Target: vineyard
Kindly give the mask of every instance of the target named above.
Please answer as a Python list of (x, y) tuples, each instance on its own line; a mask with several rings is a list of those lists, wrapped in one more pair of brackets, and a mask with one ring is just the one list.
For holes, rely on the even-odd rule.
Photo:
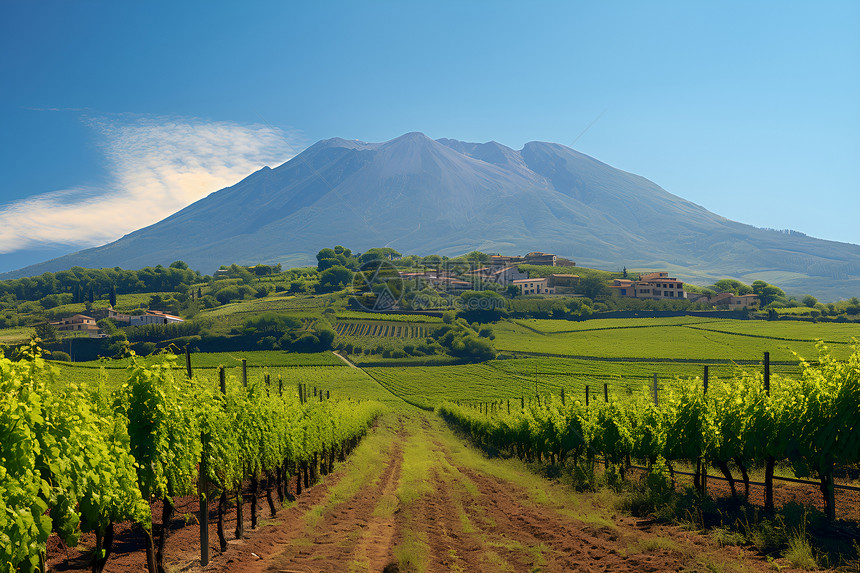
[(338, 335), (344, 337), (385, 337), (408, 338), (423, 338), (429, 336), (437, 326), (433, 325), (409, 323), (403, 322), (353, 322), (339, 321), (336, 325), (335, 330)]
[[(432, 409), (444, 401), (487, 402), (546, 394), (558, 394), (563, 390), (570, 396), (583, 396), (587, 388), (593, 393), (604, 394), (604, 386), (611, 397), (628, 397), (652, 387), (655, 374), (661, 387), (672, 387), (679, 379), (701, 377), (706, 366), (712, 379), (729, 379), (741, 373), (741, 367), (731, 363), (665, 362), (584, 360), (555, 357), (534, 357), (489, 361), (484, 363), (435, 366), (406, 366), (364, 367), (365, 371), (393, 394), (412, 404)], [(772, 371), (783, 376), (798, 376), (801, 370), (800, 363), (772, 365)]]
[(850, 355), (852, 339), (859, 334), (856, 325), (833, 324), (793, 326), (794, 330), (787, 330), (783, 324), (776, 330), (768, 330), (770, 322), (738, 321), (714, 321), (685, 317), (670, 319), (608, 319), (580, 322), (558, 321), (511, 321), (498, 323), (493, 329), (497, 350), (512, 354), (525, 354), (641, 360), (656, 359), (687, 361), (738, 361), (759, 359), (765, 351), (769, 351), (774, 361), (797, 362), (795, 353), (807, 356), (816, 354), (816, 337), (827, 341), (836, 357), (843, 359)]
[(827, 517), (835, 518), (834, 469), (860, 463), (860, 347), (855, 347), (848, 361), (840, 362), (822, 350), (818, 365), (803, 363), (800, 377), (770, 377), (769, 373), (747, 374), (711, 383), (698, 379), (679, 380), (659, 393), (657, 387), (618, 399), (600, 395), (598, 399), (566, 395), (537, 396), (532, 400), (497, 401), (492, 403), (460, 405), (449, 400), (437, 408), (447, 421), (464, 429), (481, 443), (510, 451), (524, 460), (579, 463), (601, 457), (609, 467), (623, 475), (634, 459), (646, 464), (655, 483), (665, 480), (675, 462), (695, 463), (695, 486), (704, 492), (704, 471), (709, 465), (719, 469), (736, 495), (736, 475), (732, 475), (731, 463), (740, 473), (745, 495), (749, 497), (749, 469), (759, 466), (765, 467), (765, 506), (773, 509), (773, 474), (776, 463), (789, 462), (798, 477), (812, 476), (819, 479)]
[[(264, 491), (272, 513), (276, 512), (275, 494), (281, 503), (289, 493), (286, 488), (290, 476), (296, 476), (297, 495), (321, 473), (329, 473), (336, 459), (342, 460), (384, 408), (379, 402), (330, 399), (332, 391), (311, 388), (307, 384), (268, 375), (260, 379), (236, 378), (219, 369), (217, 382), (207, 377), (180, 375), (171, 356), (153, 364), (131, 363), (120, 386), (109, 392), (101, 382), (84, 388), (73, 383), (57, 384), (57, 371), (40, 357), (37, 347), (30, 346), (18, 361), (0, 360), (0, 490), (0, 561), (8, 571), (44, 571), (47, 538), (53, 533), (69, 546), (74, 546), (82, 532), (96, 532), (96, 572), (102, 569), (110, 556), (114, 527), (119, 522), (136, 522), (146, 535), (146, 561), (150, 573), (164, 570), (163, 559), (169, 528), (154, 529), (150, 507), (157, 500), (163, 509), (161, 523), (171, 522), (175, 496), (201, 495), (203, 500), (218, 498), (218, 536), (222, 552), (228, 544), (222, 524), (229, 497), (235, 498), (240, 512), (243, 483), (250, 480), (252, 527), (256, 527), (258, 494)], [(242, 537), (241, 515), (235, 536)]]

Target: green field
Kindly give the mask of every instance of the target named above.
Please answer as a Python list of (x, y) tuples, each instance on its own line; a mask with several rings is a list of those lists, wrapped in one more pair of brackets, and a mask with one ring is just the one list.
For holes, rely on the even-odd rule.
[(421, 338), (429, 336), (438, 325), (412, 322), (352, 321), (338, 321), (335, 327), (337, 334), (342, 337), (347, 338), (386, 337), (407, 338)]
[[(285, 392), (296, 393), (298, 383), (307, 384), (309, 390), (316, 388), (340, 395), (360, 399), (373, 399), (389, 403), (402, 403), (363, 371), (349, 366), (330, 353), (302, 355), (287, 355), (305, 358), (290, 364), (285, 360), (275, 361), (281, 365), (261, 366), (266, 355), (285, 354), (279, 353), (254, 352), (243, 354), (248, 357), (248, 381), (261, 380), (268, 374), (272, 391), (277, 391), (279, 378)], [(120, 361), (109, 361), (103, 364), (93, 363), (55, 363), (58, 374), (55, 384), (58, 388), (69, 383), (95, 388), (101, 381), (107, 390), (117, 388), (127, 379), (128, 360)], [(204, 355), (193, 355), (193, 374), (195, 378), (206, 380), (214, 386), (219, 384), (218, 364), (225, 364), (226, 377), (241, 380), (241, 364), (235, 360), (228, 362), (217, 359), (226, 357), (220, 354)], [(178, 374), (184, 374), (184, 359), (178, 359), (176, 365)], [(151, 363), (155, 359), (147, 358), (144, 362)]]
[[(582, 357), (593, 357), (623, 359), (648, 359), (734, 361), (760, 360), (766, 350), (774, 361), (797, 361), (794, 352), (807, 359), (816, 359), (815, 338), (827, 339), (836, 357), (849, 355), (852, 336), (860, 336), (860, 326), (847, 324), (777, 323), (761, 321), (715, 320), (682, 317), (662, 319), (606, 319), (578, 322), (556, 321), (506, 321), (493, 326), (496, 350), (512, 353), (532, 353)], [(571, 329), (563, 331), (561, 322), (571, 325)]]
[[(518, 400), (522, 397), (530, 399), (537, 395), (560, 394), (563, 388), (567, 396), (583, 400), (587, 386), (591, 399), (604, 400), (604, 384), (610, 397), (626, 396), (651, 388), (654, 374), (658, 376), (658, 388), (666, 388), (679, 378), (703, 377), (704, 365), (693, 363), (602, 362), (559, 358), (526, 358), (522, 359), (497, 360), (479, 364), (415, 367), (368, 367), (363, 369), (391, 392), (409, 402), (422, 407), (433, 407), (445, 400), (472, 402), (486, 402), (509, 399)], [(735, 375), (741, 370), (761, 372), (761, 367), (752, 365), (742, 367), (726, 364), (709, 367), (709, 378), (712, 382)], [(797, 366), (775, 365), (770, 369), (773, 375), (797, 376), (800, 370)]]
[[(770, 351), (774, 375), (797, 376), (801, 370), (795, 352), (808, 360), (817, 358), (816, 339), (824, 339), (837, 357), (847, 357), (852, 339), (860, 336), (857, 324), (752, 321), (683, 317), (677, 318), (603, 319), (576, 322), (561, 320), (510, 320), (491, 325), (496, 349), (502, 353), (499, 359), (479, 364), (443, 364), (454, 359), (446, 355), (383, 359), (379, 354), (352, 356), (362, 369), (348, 367), (331, 352), (308, 354), (268, 351), (192, 354), (193, 373), (217, 383), (217, 366), (226, 366), (228, 376), (241, 377), (241, 359), (247, 359), (249, 378), (262, 378), (267, 372), (273, 382), (280, 376), (285, 388), (292, 392), (298, 382), (359, 398), (373, 398), (393, 404), (401, 399), (429, 408), (447, 399), (475, 402), (561, 393), (583, 399), (587, 385), (591, 399), (602, 399), (605, 384), (610, 396), (628, 395), (649, 386), (655, 373), (662, 388), (679, 378), (701, 377), (707, 364), (711, 380), (734, 376), (739, 370), (760, 371), (764, 351)], [(416, 344), (442, 321), (422, 316), (390, 315), (368, 318), (365, 313), (337, 310), (337, 341), (369, 347)], [(209, 314), (237, 324), (254, 312), (282, 310), (301, 315), (317, 304), (317, 312), (333, 303), (332, 297), (303, 297), (281, 296), (221, 307)], [(106, 386), (115, 387), (125, 379), (129, 359), (59, 365), (59, 383), (96, 384), (103, 375)], [(177, 357), (176, 368), (184, 371), (184, 357)], [(146, 363), (160, 359), (146, 356)]]
[(426, 323), (442, 324), (442, 319), (438, 317), (427, 315), (389, 314), (375, 314), (366, 312), (339, 310), (336, 315), (338, 320), (350, 320), (350, 319), (362, 321), (376, 320), (380, 321), (391, 322)]

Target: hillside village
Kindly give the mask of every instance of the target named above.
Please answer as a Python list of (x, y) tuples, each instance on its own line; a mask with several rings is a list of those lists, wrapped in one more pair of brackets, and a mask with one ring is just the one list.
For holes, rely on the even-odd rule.
[[(417, 291), (428, 287), (446, 295), (457, 296), (469, 291), (491, 290), (504, 292), (509, 296), (519, 296), (543, 298), (583, 297), (579, 290), (581, 276), (567, 272), (534, 273), (529, 267), (552, 267), (566, 270), (576, 266), (575, 261), (550, 253), (535, 251), (522, 256), (490, 255), (483, 265), (473, 263), (465, 267), (457, 260), (411, 266), (397, 271), (399, 278), (408, 283)], [(639, 273), (635, 278), (614, 278), (606, 284), (610, 297), (622, 299), (634, 299), (644, 301), (684, 300), (726, 310), (755, 309), (761, 305), (756, 294), (736, 294), (729, 292), (713, 294), (689, 292), (683, 282), (663, 271)], [(110, 319), (118, 328), (150, 325), (165, 325), (185, 322), (180, 316), (159, 310), (143, 308), (133, 313), (117, 311), (112, 306), (58, 318), (46, 323), (58, 331), (80, 333), (93, 337), (105, 336), (98, 323), (104, 319)], [(267, 273), (258, 272), (261, 264), (245, 268), (251, 276), (269, 276), (281, 270), (280, 266), (266, 267)], [(237, 272), (234, 266), (220, 268), (213, 276), (213, 280), (227, 280)], [(399, 256), (392, 253), (390, 259), (398, 263)]]

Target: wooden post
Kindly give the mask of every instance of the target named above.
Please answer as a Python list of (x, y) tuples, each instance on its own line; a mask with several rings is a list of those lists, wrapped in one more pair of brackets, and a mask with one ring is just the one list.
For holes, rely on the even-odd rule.
[(589, 385), (586, 385), (585, 388), (585, 406), (588, 407), (589, 403)]
[(561, 401), (563, 406), (567, 405), (566, 404), (566, 401), (565, 390), (563, 386), (561, 389)]
[[(768, 455), (765, 460), (765, 509), (772, 512), (774, 508), (773, 489), (773, 477), (775, 465), (775, 457)], [(764, 352), (764, 386), (766, 394), (769, 398), (770, 392), (770, 363), (769, 352)]]
[(219, 366), (219, 373), (220, 387), (222, 395), (226, 395), (226, 378), (225, 373), (224, 366)]
[[(199, 507), (200, 539), (201, 565), (206, 566), (209, 562), (209, 523), (208, 500), (208, 487), (205, 468), (205, 458), (201, 460), (199, 471)], [(205, 445), (205, 435), (201, 431), (201, 442)]]
[(604, 383), (604, 395), (605, 401), (607, 404), (609, 400), (608, 397), (608, 383)]
[(190, 353), (188, 346), (186, 346), (185, 349), (186, 369), (188, 378), (191, 379), (192, 377), (192, 371)]
[(247, 387), (247, 363), (246, 359), (242, 359), (242, 381), (243, 387)]
[[(707, 480), (708, 476), (707, 465), (704, 459), (699, 458), (701, 465), (701, 490), (703, 495), (707, 495)], [(706, 395), (708, 388), (708, 380), (709, 368), (706, 364), (704, 367), (703, 388), (703, 396)]]
[(283, 380), (281, 375), (279, 373), (278, 378), (278, 384), (279, 396), (283, 396)]
[(330, 392), (327, 388), (326, 393), (326, 400), (329, 400), (330, 398)]
[(770, 393), (770, 361), (769, 352), (764, 352), (764, 385), (766, 393), (769, 397)]
[(657, 373), (653, 373), (653, 395), (654, 405), (659, 408), (658, 391), (658, 386)]

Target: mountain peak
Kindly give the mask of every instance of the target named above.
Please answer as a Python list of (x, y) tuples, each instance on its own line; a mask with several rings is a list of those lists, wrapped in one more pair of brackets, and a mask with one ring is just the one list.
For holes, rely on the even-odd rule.
[(433, 140), (420, 132), (409, 132), (382, 144), (335, 138), (320, 141), (275, 169), (264, 169), (189, 206), (154, 225), (131, 233), (115, 242), (6, 274), (5, 278), (60, 271), (74, 266), (139, 268), (181, 260), (208, 274), (222, 264), (281, 263), (287, 265), (313, 264), (315, 254), (325, 245), (342, 244), (358, 251), (385, 244), (403, 253), (457, 255), (473, 250), (512, 253), (540, 250), (575, 259), (582, 265), (599, 268), (666, 269), (683, 279), (709, 284), (717, 278), (732, 277), (749, 282), (781, 272), (780, 286), (791, 293), (811, 293), (823, 299), (852, 296), (860, 283), (860, 246), (764, 231), (725, 219), (666, 191), (647, 179), (624, 172), (560, 144), (534, 141), (517, 151), (496, 142), (471, 143), (448, 139)]

